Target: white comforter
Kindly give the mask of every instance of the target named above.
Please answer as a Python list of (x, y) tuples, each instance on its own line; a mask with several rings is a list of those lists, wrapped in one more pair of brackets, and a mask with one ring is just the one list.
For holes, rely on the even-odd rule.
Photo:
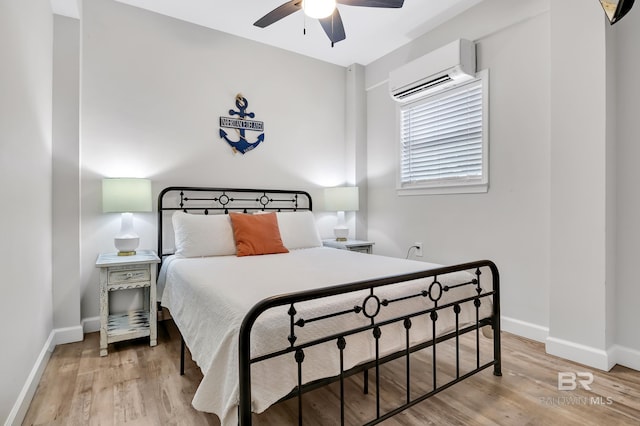
[[(238, 386), (238, 332), (245, 314), (258, 302), (270, 296), (315, 288), (419, 271), (440, 266), (427, 263), (326, 248), (297, 249), (285, 254), (243, 257), (227, 256), (183, 259), (171, 258), (164, 262), (161, 278), (167, 279), (158, 286), (163, 289), (162, 305), (169, 309), (204, 377), (196, 392), (192, 404), (197, 410), (216, 413), (224, 426), (237, 424)], [(298, 382), (293, 354), (255, 364), (252, 368), (252, 395), (254, 412), (261, 412), (292, 390)], [(284, 307), (265, 313), (254, 326), (252, 336), (252, 356), (287, 347), (289, 330), (289, 318)], [(335, 341), (306, 350), (303, 366), (303, 382), (339, 374), (339, 360)], [(355, 295), (343, 295), (297, 305), (298, 314), (306, 319), (326, 313), (361, 305), (368, 292)], [(366, 325), (370, 322), (361, 314), (350, 314), (330, 320), (311, 324), (296, 330), (299, 343), (321, 333), (334, 332), (346, 323), (350, 329), (359, 324)], [(374, 339), (361, 335), (348, 338), (345, 354), (345, 369), (372, 358), (375, 352)], [(419, 297), (382, 308), (378, 319), (434, 306), (428, 298)], [(399, 323), (395, 329), (384, 327), (381, 342), (385, 354), (404, 346), (404, 331)], [(419, 284), (409, 283), (376, 292), (386, 297), (415, 293), (417, 288), (427, 289), (431, 278)], [(439, 313), (437, 334), (452, 330), (454, 313), (449, 309)], [(439, 304), (476, 294), (471, 285), (445, 293)], [(438, 279), (443, 285), (470, 281), (471, 275), (461, 272)], [(431, 326), (411, 329), (413, 342), (432, 337)], [(459, 321), (461, 327), (475, 320), (474, 306), (464, 307)], [(480, 312), (480, 318), (488, 317), (491, 313), (490, 299), (484, 298)], [(484, 291), (490, 290), (491, 280), (488, 276), (483, 282)]]

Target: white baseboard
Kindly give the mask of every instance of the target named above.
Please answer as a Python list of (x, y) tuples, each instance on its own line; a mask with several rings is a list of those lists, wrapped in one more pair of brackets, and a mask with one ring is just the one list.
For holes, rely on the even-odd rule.
[(546, 344), (546, 352), (550, 354), (605, 371), (609, 371), (616, 364), (636, 370), (640, 371), (640, 351), (618, 345), (614, 345), (607, 350), (596, 349), (588, 346), (552, 337), (549, 337), (549, 328), (541, 326), (516, 319), (502, 316), (501, 319), (501, 330)]
[(501, 329), (507, 332), (546, 344), (546, 352), (550, 354), (605, 371), (609, 371), (616, 364), (629, 368), (640, 371), (640, 351), (618, 345), (614, 345), (607, 350), (596, 349), (588, 346), (552, 337), (549, 337), (549, 328), (540, 326), (513, 318), (501, 316)]
[(546, 341), (546, 352), (552, 355), (558, 356), (581, 364), (605, 371), (609, 371), (616, 363), (613, 351), (612, 349), (606, 350), (599, 349), (573, 342), (553, 337), (548, 337)]
[(88, 333), (100, 331), (100, 317), (96, 316), (96, 317), (85, 318), (81, 320), (82, 329), (85, 334)]
[(615, 363), (635, 370), (640, 371), (640, 351), (618, 345), (614, 345), (611, 350)]
[(549, 329), (545, 327), (512, 318), (503, 316), (501, 316), (501, 330), (536, 341), (544, 343), (548, 337)]
[(52, 331), (49, 336), (34, 365), (14, 405), (5, 422), (5, 426), (17, 426), (21, 425), (23, 421), (36, 390), (52, 352), (56, 345), (55, 340), (56, 333)]
[(31, 371), (10, 413), (5, 422), (5, 426), (21, 425), (46, 367), (50, 358), (51, 354), (57, 345), (81, 341), (84, 339), (83, 327), (79, 325), (78, 326), (62, 328), (52, 330)]
[(65, 344), (70, 343), (83, 341), (84, 335), (82, 324), (77, 326), (55, 329), (53, 331), (54, 335), (54, 339), (55, 345)]

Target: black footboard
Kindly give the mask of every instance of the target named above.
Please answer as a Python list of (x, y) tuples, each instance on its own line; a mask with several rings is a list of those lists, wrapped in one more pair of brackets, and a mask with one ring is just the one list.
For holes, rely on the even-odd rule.
[[(375, 372), (375, 409), (366, 425), (377, 424), (451, 386), (493, 365), (493, 375), (501, 376), (499, 273), (492, 261), (478, 261), (469, 263), (397, 276), (273, 297), (260, 302), (245, 317), (239, 336), (239, 370), (240, 386), (239, 425), (251, 425), (252, 385), (251, 366), (276, 357), (290, 356), (293, 368), (297, 368), (298, 384), (288, 397), (298, 398), (298, 423), (302, 425), (303, 413), (302, 394), (330, 382), (340, 382), (339, 398), (341, 424), (345, 424), (345, 402), (344, 379), (360, 371), (365, 373), (365, 393), (368, 392), (368, 370)], [(251, 329), (264, 313), (276, 307), (288, 307), (286, 321), (290, 324), (288, 336), (283, 336), (281, 349), (257, 356), (251, 356)], [(406, 367), (404, 381), (406, 392), (403, 403), (382, 413), (380, 401), (381, 389), (379, 369), (385, 362), (404, 358)], [(304, 383), (305, 351), (334, 341), (333, 355), (339, 360), (339, 374), (325, 379)], [(298, 312), (297, 306), (304, 302), (354, 293), (364, 292), (363, 301), (352, 308), (315, 317), (305, 317), (305, 312)], [(367, 319), (364, 325), (361, 320), (354, 328), (342, 328), (333, 334), (317, 336), (312, 339), (298, 339), (298, 333), (308, 324), (340, 317), (341, 322), (346, 322), (354, 316)], [(344, 368), (344, 357), (349, 337), (363, 332), (368, 336), (374, 349), (371, 357), (350, 368)], [(411, 363), (414, 353), (429, 350), (433, 366), (432, 379), (427, 391), (416, 394), (415, 380), (425, 380), (411, 375)], [(443, 383), (437, 379), (438, 345), (448, 341), (455, 342), (455, 373), (453, 378)], [(475, 333), (475, 352), (474, 367), (464, 373), (460, 371), (461, 355), (459, 337), (467, 333)], [(404, 333), (404, 346), (389, 353), (382, 351), (381, 340), (385, 329), (394, 325)], [(493, 360), (481, 363), (480, 348), (480, 329), (487, 325), (493, 329)], [(418, 279), (422, 280), (418, 290), (398, 298), (388, 298), (384, 290)], [(393, 306), (395, 313), (406, 301), (421, 299), (430, 307), (392, 315), (381, 315)], [(437, 333), (439, 317), (448, 310), (456, 323), (446, 325), (446, 332)], [(444, 277), (459, 271), (468, 271), (468, 280), (443, 284)], [(427, 327), (431, 337), (417, 342), (411, 337), (418, 327)], [(466, 315), (476, 318), (462, 325), (460, 320), (462, 307), (470, 309)], [(443, 297), (463, 288), (472, 289), (461, 298)], [(491, 289), (482, 288), (481, 277), (491, 275)], [(481, 305), (491, 303), (490, 315), (481, 315)]]

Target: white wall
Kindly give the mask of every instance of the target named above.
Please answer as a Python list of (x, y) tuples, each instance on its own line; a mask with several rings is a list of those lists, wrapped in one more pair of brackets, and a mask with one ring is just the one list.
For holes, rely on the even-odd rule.
[(637, 329), (640, 322), (640, 311), (637, 306), (640, 295), (640, 288), (637, 269), (640, 237), (640, 193), (637, 186), (640, 181), (640, 168), (637, 163), (640, 158), (640, 141), (637, 122), (640, 109), (640, 59), (637, 42), (640, 38), (640, 5), (636, 5), (626, 17), (612, 27), (616, 43), (616, 73), (613, 77), (616, 83), (617, 101), (617, 119), (615, 123), (617, 128), (617, 165), (616, 169), (617, 191), (616, 222), (617, 220), (616, 309), (617, 328), (616, 341), (619, 346), (620, 355), (627, 360), (627, 365), (634, 363), (636, 369), (640, 369), (640, 334)]
[[(0, 5), (0, 108), (0, 197), (2, 204), (0, 227), (0, 269), (2, 273), (2, 296), (0, 300), (0, 339), (2, 346), (0, 369), (0, 423), (20, 421), (25, 412), (47, 358), (48, 341), (52, 333), (51, 206), (51, 172), (52, 54), (53, 22), (49, 0), (25, 1), (1, 0)], [(26, 399), (27, 406), (20, 403)]]
[(367, 142), (366, 124), (367, 116), (367, 106), (365, 84), (365, 67), (359, 64), (353, 64), (347, 68), (346, 95), (346, 123), (345, 134), (346, 156), (346, 180), (349, 185), (355, 185), (359, 187), (359, 210), (356, 214), (347, 212), (345, 217), (349, 220), (349, 215), (355, 216), (355, 232), (351, 231), (350, 238), (367, 240), (367, 212), (366, 207), (368, 194), (366, 162), (367, 154), (366, 148)]
[[(346, 181), (345, 144), (345, 69), (285, 51), (110, 1), (94, 0), (83, 3), (82, 15), (81, 162), (81, 268), (82, 318), (98, 316), (98, 275), (94, 264), (99, 251), (113, 251), (112, 239), (119, 226), (119, 215), (101, 213), (100, 182), (102, 177), (127, 176), (152, 178), (155, 196), (163, 187), (173, 185), (228, 186), (305, 189), (321, 200), (319, 187), (342, 184)], [(249, 108), (265, 125), (265, 143), (245, 155), (235, 154), (219, 136), (218, 117), (235, 107), (234, 98), (239, 91), (249, 100)], [(141, 248), (155, 248), (155, 214), (136, 214), (136, 228), (141, 237)]]
[[(549, 314), (549, 187), (550, 183), (549, 162), (550, 141), (549, 136), (549, 32), (548, 1), (515, 2), (506, 0), (487, 0), (417, 40), (367, 66), (368, 104), (368, 132), (369, 238), (376, 242), (376, 252), (402, 258), (414, 242), (422, 241), (424, 257), (416, 259), (448, 264), (487, 258), (495, 261), (501, 273), (502, 313), (506, 318), (504, 328), (541, 340), (546, 336)], [(383, 84), (389, 71), (457, 38), (466, 38), (477, 42), (478, 69), (490, 69), (489, 129), (490, 145), (490, 187), (489, 193), (398, 197), (395, 192), (397, 147), (395, 118), (396, 104), (389, 96), (387, 84)]]
[[(634, 43), (638, 36), (638, 11), (634, 10), (614, 29), (607, 24), (599, 3), (568, 0), (563, 2), (488, 0), (367, 67), (368, 113), (369, 238), (375, 240), (378, 253), (403, 257), (413, 242), (424, 242), (425, 259), (447, 264), (481, 258), (493, 259), (501, 270), (503, 329), (546, 342), (547, 352), (605, 370), (618, 363), (640, 370), (640, 337), (636, 330), (639, 318), (634, 302), (639, 294), (634, 265), (640, 231), (637, 221), (640, 205), (635, 183), (640, 178), (636, 162), (638, 155), (635, 120), (640, 92), (637, 76), (640, 66)], [(487, 194), (398, 197), (395, 192), (396, 154), (395, 104), (389, 99), (385, 79), (389, 71), (460, 36), (477, 42), (478, 69), (490, 69), (490, 188)]]
[(546, 349), (555, 355), (568, 356), (578, 344), (589, 348), (590, 358), (580, 359), (584, 364), (591, 364), (606, 357), (606, 285), (615, 285), (606, 281), (608, 260), (606, 223), (609, 213), (607, 209), (607, 129), (606, 52), (605, 23), (600, 6), (576, 0), (553, 2), (551, 9), (551, 34), (554, 41), (551, 48), (552, 77), (550, 110), (552, 119), (551, 160), (551, 260), (550, 337)]
[(53, 206), (53, 293), (54, 327), (58, 329), (66, 329), (68, 337), (67, 341), (82, 339), (82, 330), (80, 324), (80, 232), (79, 131), (79, 82), (80, 20), (54, 15), (53, 87)]
[[(79, 284), (65, 283), (72, 296), (66, 300), (54, 271), (54, 295), (56, 327), (75, 323), (78, 292), (82, 296), (81, 317), (88, 318), (98, 316), (97, 273), (93, 265), (98, 252), (113, 250), (111, 240), (119, 225), (119, 217), (100, 213), (100, 180), (102, 176), (141, 176), (153, 178), (155, 194), (164, 186), (177, 184), (294, 187), (310, 190), (321, 208), (320, 187), (367, 179), (369, 197), (358, 223), (358, 235), (376, 241), (375, 253), (403, 257), (414, 241), (424, 241), (425, 259), (448, 264), (482, 257), (495, 260), (502, 272), (504, 328), (543, 341), (549, 332), (552, 257), (551, 214), (551, 68), (564, 62), (569, 70), (573, 62), (552, 60), (549, 0), (486, 0), (456, 19), (365, 67), (364, 84), (360, 65), (345, 69), (113, 2), (101, 0), (86, 3), (82, 24), (83, 90), (81, 258)], [(439, 196), (397, 197), (395, 193), (395, 105), (387, 95), (387, 72), (460, 36), (477, 41), (479, 68), (491, 69), (490, 190), (487, 194)], [(603, 337), (595, 346), (616, 344), (625, 357), (640, 356), (640, 339), (633, 328), (639, 317), (631, 302), (638, 293), (634, 275), (635, 245), (640, 232), (635, 220), (640, 207), (634, 184), (637, 178), (634, 118), (639, 87), (634, 78), (640, 65), (633, 50), (639, 12), (634, 11), (609, 31), (615, 31), (615, 44), (608, 38), (606, 60), (611, 61), (611, 46), (617, 46), (618, 58), (614, 62), (618, 84), (618, 131), (613, 133), (607, 117), (602, 123), (603, 139), (619, 138), (617, 152), (611, 143), (602, 146), (605, 159), (598, 182), (607, 188), (600, 199), (604, 232), (597, 250), (606, 253), (600, 276), (603, 280), (617, 280), (617, 286), (601, 286), (604, 301), (597, 318), (605, 318)], [(266, 128), (266, 143), (244, 156), (234, 155), (218, 135), (217, 117), (227, 113), (237, 92), (242, 92)], [(135, 216), (144, 248), (155, 247), (155, 213)], [(366, 130), (361, 127), (363, 109), (360, 90), (366, 86)], [(611, 213), (615, 213), (617, 243), (611, 249)], [(571, 286), (565, 297), (574, 298), (581, 293)], [(589, 9), (590, 17), (601, 16), (600, 9)], [(615, 309), (617, 332), (609, 319)], [(584, 208), (582, 201), (570, 204), (577, 210)], [(612, 99), (603, 85), (603, 99)], [(615, 270), (609, 267), (616, 252)], [(612, 164), (617, 171), (611, 179)], [(604, 110), (612, 111), (611, 101)], [(366, 147), (360, 143), (366, 134)]]

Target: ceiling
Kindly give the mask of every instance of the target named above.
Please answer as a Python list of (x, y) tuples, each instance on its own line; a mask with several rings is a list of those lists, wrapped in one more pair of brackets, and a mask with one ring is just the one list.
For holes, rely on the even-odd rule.
[[(304, 17), (303, 12), (297, 12), (263, 29), (253, 26), (254, 22), (287, 0), (115, 0), (123, 3), (263, 43), (339, 65), (346, 66), (356, 63), (366, 65), (416, 38), (481, 1), (477, 0), (406, 0), (402, 9), (390, 9), (357, 7), (338, 5), (346, 33), (346, 40), (336, 43), (333, 48), (317, 20)], [(77, 18), (77, 0), (51, 0), (54, 12), (71, 17), (74, 9)], [(306, 35), (302, 34), (306, 24)]]

